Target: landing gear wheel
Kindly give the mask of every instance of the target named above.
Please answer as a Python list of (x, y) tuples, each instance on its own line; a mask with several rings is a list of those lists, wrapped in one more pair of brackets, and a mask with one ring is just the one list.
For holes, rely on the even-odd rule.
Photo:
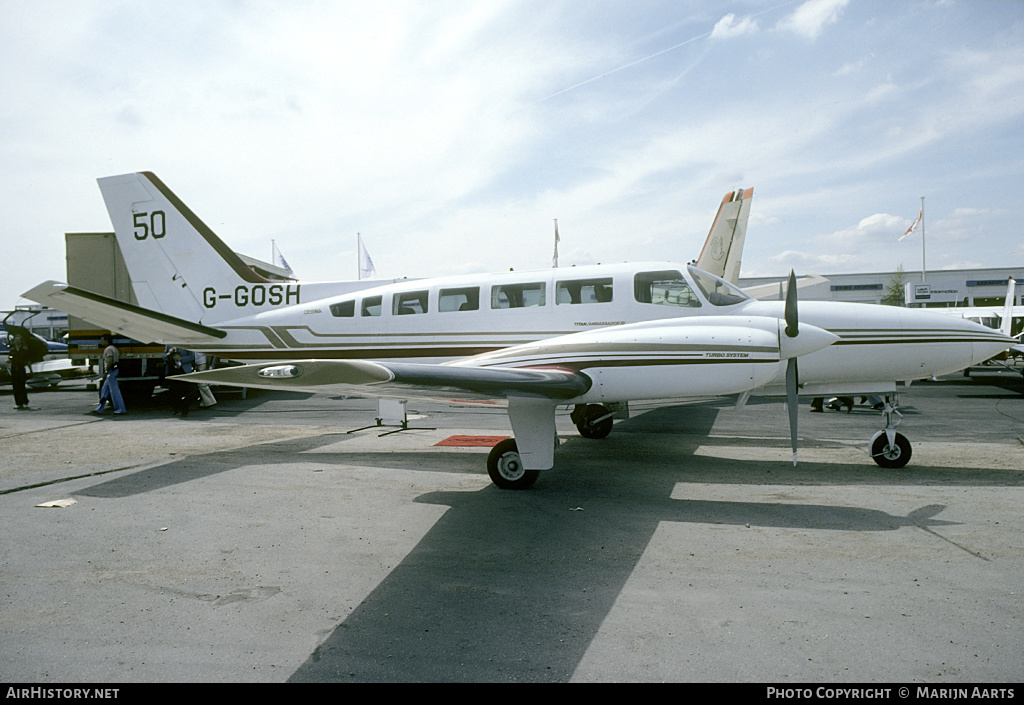
[(600, 404), (589, 404), (571, 415), (571, 419), (575, 424), (581, 436), (591, 439), (601, 439), (609, 435), (613, 426), (613, 418), (608, 408)]
[(912, 456), (911, 444), (902, 434), (896, 433), (894, 437), (894, 443), (890, 445), (886, 434), (883, 430), (873, 437), (870, 448), (871, 458), (882, 468), (897, 469), (906, 466)]
[(539, 474), (538, 470), (526, 470), (523, 466), (515, 440), (510, 438), (502, 441), (494, 446), (489, 454), (487, 462), (488, 473), (492, 481), (501, 489), (520, 490), (528, 489), (534, 484)]

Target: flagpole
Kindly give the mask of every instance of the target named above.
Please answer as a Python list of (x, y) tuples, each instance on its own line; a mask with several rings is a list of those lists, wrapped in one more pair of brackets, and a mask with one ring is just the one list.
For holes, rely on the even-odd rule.
[(552, 264), (553, 262), (553, 268), (558, 268), (558, 244), (560, 240), (558, 230), (557, 219), (554, 219), (554, 246)]
[(360, 281), (362, 278), (362, 249), (361, 234), (357, 232), (357, 276)]
[(921, 196), (921, 219), (922, 241), (922, 283), (926, 283), (925, 247), (925, 229), (924, 206), (925, 197)]

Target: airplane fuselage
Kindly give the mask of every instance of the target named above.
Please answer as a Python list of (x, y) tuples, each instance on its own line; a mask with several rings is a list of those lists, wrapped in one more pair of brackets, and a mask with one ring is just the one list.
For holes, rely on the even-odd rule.
[[(752, 300), (740, 290), (696, 268), (661, 261), (403, 281), (321, 299), (301, 300), (262, 312), (212, 324), (229, 334), (221, 342), (193, 347), (221, 357), (252, 363), (302, 358), (353, 359), (439, 363), (494, 353), (511, 347), (575, 333), (647, 321), (705, 316), (751, 316), (783, 319), (783, 302)], [(955, 371), (986, 358), (1005, 341), (990, 330), (967, 321), (924, 311), (864, 304), (801, 301), (801, 321), (836, 334), (838, 342), (801, 358), (800, 381), (804, 394), (889, 392), (897, 380), (911, 380)], [(760, 360), (773, 368), (764, 376), (766, 393), (781, 392), (784, 384), (785, 362)], [(314, 287), (295, 284), (295, 299)]]

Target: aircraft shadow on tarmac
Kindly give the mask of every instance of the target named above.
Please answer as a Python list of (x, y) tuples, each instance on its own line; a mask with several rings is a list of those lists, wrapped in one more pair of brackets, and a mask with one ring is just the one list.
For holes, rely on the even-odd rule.
[[(537, 492), (509, 493), (490, 486), (479, 491), (430, 493), (417, 500), (450, 508), (407, 556), (320, 645), (289, 680), (297, 682), (569, 681), (661, 523), (727, 524), (833, 531), (886, 531), (903, 527), (950, 524), (932, 518), (945, 508), (940, 504), (921, 508), (904, 517), (856, 507), (771, 503), (676, 500), (669, 497), (675, 482), (667, 475), (639, 486), (626, 480), (605, 482), (594, 493), (589, 485), (583, 491), (564, 475)], [(674, 566), (683, 581), (687, 571), (685, 563)], [(582, 511), (571, 511), (580, 500), (586, 505)]]
[[(563, 443), (564, 464), (580, 468), (544, 473), (533, 491), (506, 492), (489, 485), (482, 490), (427, 493), (416, 500), (449, 508), (412, 550), (290, 677), (290, 681), (396, 681), (569, 681), (661, 522), (801, 529), (816, 531), (891, 531), (906, 527), (928, 528), (952, 524), (935, 518), (943, 505), (921, 507), (902, 517), (873, 509), (836, 505), (672, 499), (673, 489), (681, 482), (713, 482), (720, 473), (731, 478), (725, 482), (780, 483), (792, 480), (790, 463), (747, 463), (692, 455), (694, 449), (709, 433), (717, 415), (716, 408), (692, 407), (651, 411), (644, 419), (621, 423), (621, 433), (599, 442), (574, 438)], [(100, 483), (75, 494), (97, 497), (127, 497), (252, 464), (252, 452), (222, 451), (175, 461)], [(317, 464), (362, 465), (479, 473), (483, 454), (442, 452), (340, 453), (316, 453)], [(296, 454), (340, 441), (342, 434), (262, 444), (259, 464), (295, 462)], [(635, 445), (642, 428), (648, 429), (639, 455), (630, 456), (631, 471), (621, 467), (612, 445)], [(671, 431), (693, 435), (693, 444), (666, 446), (657, 441)], [(858, 466), (831, 466), (826, 486), (845, 472), (863, 472)], [(679, 575), (686, 576), (686, 565), (678, 565)], [(737, 466), (758, 468), (738, 472)]]

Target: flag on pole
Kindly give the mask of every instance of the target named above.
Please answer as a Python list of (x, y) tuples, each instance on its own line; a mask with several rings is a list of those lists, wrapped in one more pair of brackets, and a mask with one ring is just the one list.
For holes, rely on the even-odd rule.
[(372, 278), (376, 273), (374, 265), (364, 245), (360, 234), (357, 234), (358, 244), (358, 258), (359, 280)]
[(293, 271), (286, 261), (276, 245), (276, 241), (272, 240), (273, 259), (273, 263), (277, 266), (287, 270), (289, 274), (293, 274)]
[(558, 244), (560, 240), (557, 223), (557, 219), (554, 219), (554, 225), (555, 230), (554, 233), (554, 247), (552, 263), (553, 268), (558, 268)]
[(898, 240), (901, 241), (911, 234), (919, 225), (923, 216), (923, 206), (918, 215), (906, 232)]

